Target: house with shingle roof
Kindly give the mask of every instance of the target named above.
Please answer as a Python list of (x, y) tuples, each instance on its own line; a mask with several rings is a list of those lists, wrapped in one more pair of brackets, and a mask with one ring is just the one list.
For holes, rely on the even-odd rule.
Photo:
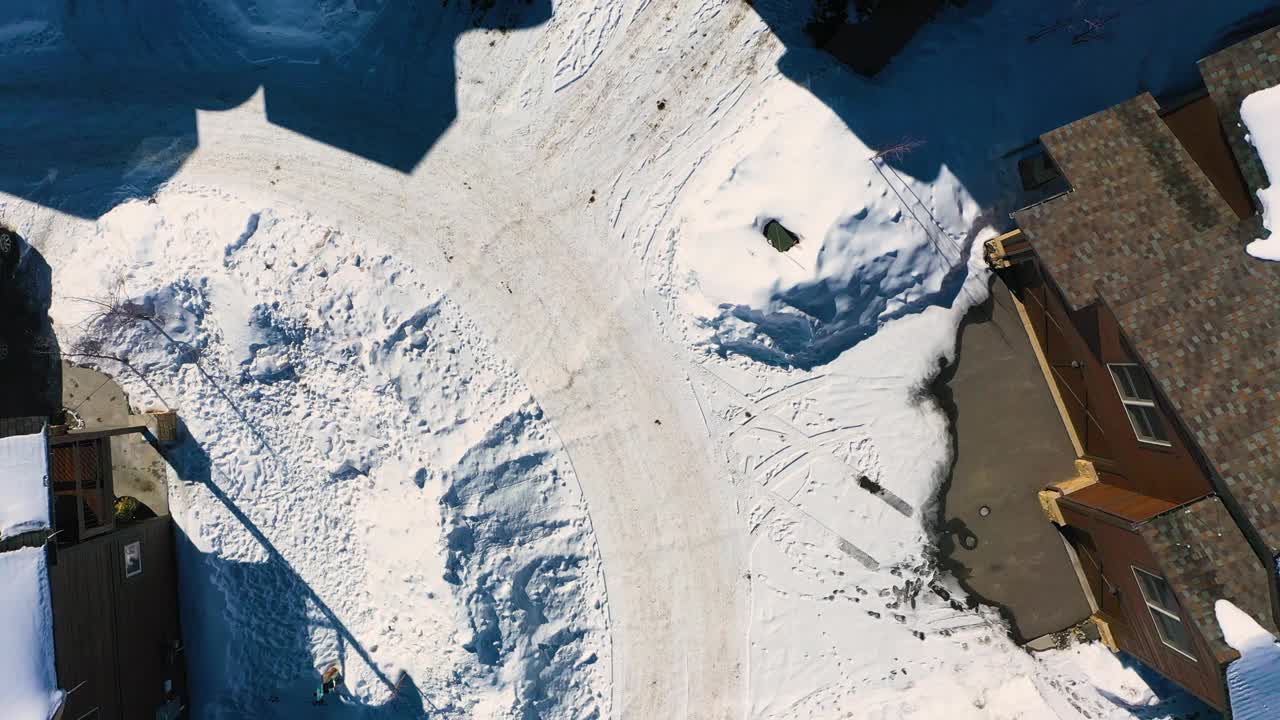
[(1043, 135), (1039, 143), (1065, 181), (1065, 192), (1013, 213), (1018, 229), (988, 244), (988, 258), (1015, 291), (1021, 315), (1077, 454), (1077, 477), (1041, 491), (1041, 506), (1070, 546), (1102, 638), (1114, 649), (1128, 653), (1217, 708), (1228, 709), (1225, 668), (1240, 655), (1226, 641), (1213, 611), (1217, 600), (1228, 600), (1275, 633), (1280, 612), (1275, 560), (1280, 553), (1280, 264), (1252, 258), (1243, 248), (1265, 234), (1252, 199), (1269, 181), (1240, 121), (1240, 104), (1252, 92), (1280, 85), (1280, 30), (1271, 29), (1200, 61), (1204, 92), (1162, 108), (1148, 93)]

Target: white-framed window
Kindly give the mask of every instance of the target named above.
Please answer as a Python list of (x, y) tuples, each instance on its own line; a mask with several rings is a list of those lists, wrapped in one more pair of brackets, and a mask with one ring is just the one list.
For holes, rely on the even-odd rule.
[(1140, 441), (1170, 447), (1170, 442), (1156, 406), (1154, 390), (1146, 373), (1138, 364), (1107, 364), (1136, 436)]
[(1193, 661), (1195, 649), (1191, 634), (1181, 616), (1178, 603), (1166, 579), (1131, 565), (1142, 596), (1163, 644)]

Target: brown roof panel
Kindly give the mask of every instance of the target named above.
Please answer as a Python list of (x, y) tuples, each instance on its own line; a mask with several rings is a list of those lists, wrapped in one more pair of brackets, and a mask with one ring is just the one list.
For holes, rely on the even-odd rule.
[(1162, 118), (1196, 163), (1204, 172), (1238, 217), (1242, 219), (1251, 216), (1254, 211), (1252, 195), (1243, 178), (1221, 125), (1216, 105), (1210, 95), (1204, 95), (1162, 114)]
[(1139, 523), (1176, 507), (1175, 503), (1134, 492), (1118, 486), (1101, 483), (1096, 483), (1066, 495), (1064, 501), (1103, 512), (1131, 523)]
[(1206, 242), (1222, 250), (1219, 232), (1214, 240), (1200, 237), (1236, 223), (1237, 217), (1160, 117), (1154, 99), (1147, 93), (1126, 102), (1043, 135), (1042, 140), (1072, 186), (1071, 193), (1013, 214), (1075, 310), (1091, 304), (1103, 295), (1113, 300), (1126, 294), (1128, 287), (1162, 277), (1169, 268), (1181, 266), (1201, 255)]

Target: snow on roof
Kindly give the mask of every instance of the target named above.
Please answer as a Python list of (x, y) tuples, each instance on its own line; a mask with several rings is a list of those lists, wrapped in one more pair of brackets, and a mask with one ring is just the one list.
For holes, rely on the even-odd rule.
[(48, 585), (45, 553), (42, 548), (24, 548), (0, 554), (0, 617), (0, 627), (4, 628), (3, 648), (0, 654), (0, 707), (5, 707), (5, 717), (44, 720), (51, 718), (62, 702), (62, 692), (57, 688), (54, 658), (50, 593)]
[(10, 537), (25, 532), (49, 528), (48, 466), (46, 441), (43, 431), (39, 433), (0, 438), (0, 538)]
[(1280, 228), (1273, 225), (1276, 213), (1280, 213), (1280, 84), (1251, 94), (1244, 99), (1240, 108), (1240, 115), (1249, 132), (1248, 139), (1257, 151), (1272, 185), (1257, 191), (1263, 209), (1264, 225), (1270, 234), (1267, 238), (1253, 241), (1245, 248), (1250, 255), (1265, 260), (1280, 261)]
[(1280, 717), (1280, 648), (1275, 641), (1275, 637), (1250, 616), (1227, 600), (1218, 600), (1215, 606), (1216, 615), (1226, 641), (1242, 655), (1227, 667), (1227, 679), (1232, 715), (1235, 720), (1257, 720)]

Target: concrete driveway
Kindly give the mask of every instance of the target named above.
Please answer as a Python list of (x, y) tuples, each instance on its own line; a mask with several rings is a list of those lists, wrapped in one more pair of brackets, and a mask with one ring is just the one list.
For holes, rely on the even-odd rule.
[(1003, 608), (1020, 643), (1065, 628), (1087, 618), (1091, 611), (1059, 533), (1040, 511), (1036, 493), (1046, 485), (1073, 477), (1076, 456), (1007, 286), (995, 278), (990, 299), (969, 313), (961, 329), (958, 359), (935, 388), (951, 416), (956, 453), (950, 480), (943, 497), (941, 550), (944, 564), (974, 598)]

